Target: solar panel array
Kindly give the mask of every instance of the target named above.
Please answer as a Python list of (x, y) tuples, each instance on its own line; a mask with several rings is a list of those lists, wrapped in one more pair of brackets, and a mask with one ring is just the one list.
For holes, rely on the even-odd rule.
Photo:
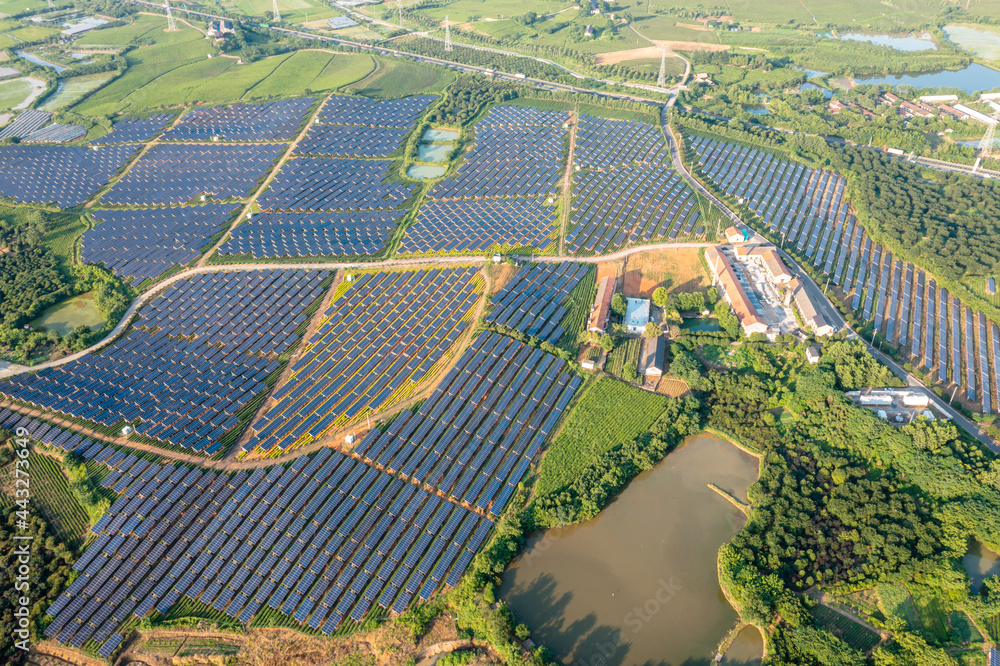
[(574, 155), (574, 163), (582, 168), (591, 169), (606, 169), (634, 163), (661, 165), (669, 159), (661, 129), (644, 122), (604, 119), (582, 114), (579, 118)]
[(97, 225), (83, 233), (80, 245), (82, 262), (94, 264), (100, 263), (124, 280), (136, 286), (147, 279), (156, 279), (175, 266), (187, 264), (201, 255), (201, 249), (212, 235), (218, 232), (237, 209), (237, 205), (206, 205), (191, 207), (143, 210), (93, 210), (92, 216)]
[(0, 140), (11, 138), (23, 139), (30, 134), (48, 124), (51, 118), (50, 113), (34, 109), (26, 109), (19, 114), (10, 124), (0, 129)]
[(574, 175), (574, 199), (566, 241), (570, 252), (584, 251), (598, 253), (630, 243), (668, 236), (674, 240), (682, 231), (688, 234), (700, 215), (695, 208), (696, 200), (683, 180), (668, 167), (653, 165), (633, 165), (606, 171), (582, 171)]
[(82, 203), (113, 177), (138, 150), (138, 146), (115, 146), (94, 150), (83, 147), (37, 146), (0, 146), (0, 196), (9, 197), (22, 203), (54, 203), (60, 207), (67, 208)]
[(267, 102), (262, 104), (237, 104), (196, 109), (185, 115), (164, 136), (164, 140), (175, 141), (208, 141), (217, 136), (220, 140), (245, 141), (271, 141), (290, 140), (296, 136), (307, 113), (315, 98), (298, 98)]
[(231, 230), (231, 237), (218, 250), (220, 255), (251, 254), (254, 258), (335, 255), (375, 255), (383, 249), (397, 223), (405, 216), (406, 211), (388, 211), (319, 212), (311, 213), (271, 213), (259, 215), (243, 222)]
[(78, 140), (86, 136), (87, 130), (81, 126), (73, 124), (66, 124), (54, 123), (43, 128), (37, 129), (26, 135), (21, 141), (26, 144), (37, 143), (64, 143)]
[(412, 193), (412, 188), (400, 184), (384, 182), (389, 173), (392, 162), (373, 160), (312, 158), (299, 158), (288, 161), (284, 164), (266, 192), (259, 199), (259, 204), (265, 210), (294, 210), (303, 211), (355, 209), (368, 210), (390, 209), (399, 207)]
[(326, 124), (366, 126), (366, 127), (409, 128), (415, 125), (418, 117), (435, 98), (429, 95), (419, 95), (397, 99), (379, 101), (365, 98), (334, 95), (325, 102), (317, 115), (319, 121)]
[(331, 155), (354, 157), (387, 157), (403, 145), (410, 130), (408, 129), (313, 124), (295, 148), (295, 153)]
[(561, 126), (566, 119), (566, 114), (512, 106), (496, 106), (474, 126), (475, 138), (472, 150), (468, 153), (456, 176), (443, 180), (427, 196), (435, 200), (489, 197), (542, 197), (556, 191), (564, 168), (563, 154), (567, 133)]
[(27, 432), (30, 439), (52, 446), (66, 450), (73, 450), (82, 445), (92, 445), (92, 441), (74, 432), (68, 431), (0, 406), (0, 427), (12, 432), (16, 432), (18, 428), (24, 428)]
[[(841, 286), (852, 308), (890, 343), (923, 363), (939, 382), (965, 388), (966, 400), (977, 403), (987, 415), (1000, 406), (1000, 375), (996, 370), (1000, 357), (992, 342), (998, 328), (991, 321), (988, 326), (982, 313), (969, 309), (934, 282), (934, 278), (871, 240), (851, 213), (844, 195), (844, 178), (836, 173), (777, 158), (765, 152), (703, 138), (690, 139), (703, 173), (727, 194), (744, 202), (772, 232), (784, 237), (786, 247), (792, 246), (830, 276), (832, 283)], [(985, 320), (981, 332), (978, 321)], [(994, 369), (991, 382), (990, 364)]]
[[(250, 193), (284, 151), (284, 146), (275, 144), (245, 145), (169, 145), (159, 144), (152, 147), (132, 166), (124, 178), (103, 197), (102, 202), (108, 204), (138, 205), (175, 204), (185, 203), (206, 193), (217, 199), (242, 198)], [(91, 152), (102, 153), (120, 148), (110, 147)]]
[(0, 386), (5, 395), (38, 407), (109, 426), (140, 419), (139, 434), (210, 455), (221, 449), (220, 438), (240, 422), (236, 412), (267, 388), (263, 380), (280, 366), (276, 358), (296, 341), (295, 329), (305, 320), (304, 308), (322, 294), (326, 272), (262, 270), (231, 273), (205, 273), (174, 283), (139, 313), (133, 330), (98, 354), (89, 354), (63, 365), (14, 377)]
[(553, 209), (534, 199), (485, 199), (474, 201), (449, 201), (431, 202), (421, 207), (417, 220), (408, 228), (400, 246), (401, 253), (451, 252), (474, 252), (486, 250), (496, 245), (544, 248), (550, 244), (555, 230)]
[(112, 127), (112, 131), (106, 135), (90, 142), (93, 145), (102, 145), (118, 143), (143, 143), (149, 141), (174, 118), (169, 114), (154, 114), (146, 118), (130, 118), (117, 121)]
[(499, 325), (537, 337), (544, 341), (555, 342), (563, 335), (563, 329), (559, 324), (566, 314), (566, 309), (562, 306), (569, 294), (587, 273), (588, 266), (576, 263), (525, 265), (492, 298), (493, 309), (485, 319)]
[(327, 309), (319, 327), (307, 343), (306, 352), (293, 363), (290, 377), (273, 392), (273, 404), (253, 426), (254, 434), (244, 445), (245, 450), (287, 449), (307, 442), (401, 399), (419, 383), (466, 328), (468, 316), (477, 300), (479, 280), (473, 267), (452, 269), (364, 274)]
[(195, 599), (246, 624), (265, 608), (281, 611), (301, 624), (331, 634), (345, 619), (359, 621), (376, 605), (401, 613), (414, 598), (429, 599), (437, 589), (457, 583), (493, 526), (491, 521), (425, 490), (328, 449), (297, 459), (287, 467), (276, 466), (228, 476), (198, 469), (156, 464), (96, 444), (80, 448), (85, 457), (112, 470), (103, 484), (121, 494), (92, 530), (97, 537), (72, 568), (80, 574), (46, 611), (54, 619), (45, 631), (46, 635), (72, 647), (90, 646), (106, 657), (121, 643), (127, 621), (166, 611), (183, 598)]
[(565, 362), (539, 350), (493, 333), (482, 333), (474, 342), (415, 415), (405, 411), (382, 433), (372, 430), (355, 449), (356, 454), (390, 471), (436, 488), (453, 500), (467, 503), (496, 517), (501, 514), (546, 438), (551, 433), (582, 379), (568, 373)]

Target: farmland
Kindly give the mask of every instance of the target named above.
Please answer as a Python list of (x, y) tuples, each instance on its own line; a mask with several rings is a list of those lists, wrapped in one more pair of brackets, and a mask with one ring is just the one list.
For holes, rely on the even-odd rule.
[(843, 615), (819, 603), (812, 611), (813, 615), (822, 626), (854, 648), (863, 652), (869, 651), (879, 643), (880, 637), (874, 632)]
[(542, 460), (536, 492), (543, 495), (556, 492), (571, 481), (597, 457), (631, 440), (648, 429), (666, 406), (666, 399), (612, 379), (602, 378), (586, 389), (573, 407)]
[(59, 463), (53, 458), (46, 455), (32, 454), (29, 459), (34, 500), (41, 509), (62, 541), (75, 548), (81, 546), (88, 524), (87, 515), (69, 489), (68, 480)]

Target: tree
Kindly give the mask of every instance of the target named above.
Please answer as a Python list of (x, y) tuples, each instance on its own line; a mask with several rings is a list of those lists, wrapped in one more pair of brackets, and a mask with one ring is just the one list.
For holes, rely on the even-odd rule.
[(670, 294), (664, 287), (657, 287), (652, 294), (652, 300), (654, 304), (661, 308), (664, 308), (668, 302)]
[(661, 326), (654, 322), (648, 322), (645, 327), (644, 332), (644, 337), (649, 338), (654, 338), (658, 337), (662, 335), (662, 331)]
[(700, 379), (702, 366), (699, 360), (693, 354), (686, 352), (677, 352), (669, 367), (670, 373), (692, 385)]
[(635, 382), (638, 378), (638, 374), (636, 366), (633, 364), (628, 364), (623, 367), (622, 372), (622, 378), (629, 382)]
[(614, 293), (611, 304), (611, 308), (614, 313), (622, 317), (626, 316), (627, 308), (627, 302), (624, 296), (620, 293)]
[(610, 352), (614, 347), (614, 338), (610, 334), (606, 333), (600, 336), (599, 343), (602, 350), (606, 352)]

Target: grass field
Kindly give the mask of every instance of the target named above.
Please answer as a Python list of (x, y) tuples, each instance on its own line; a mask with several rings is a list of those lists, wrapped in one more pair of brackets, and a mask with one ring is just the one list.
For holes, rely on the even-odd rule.
[(157, 17), (144, 15), (137, 18), (134, 24), (91, 31), (84, 34), (76, 40), (76, 44), (83, 46), (125, 46), (134, 40), (138, 40), (155, 31), (163, 31), (166, 26), (165, 20)]
[(0, 109), (5, 110), (14, 108), (26, 99), (33, 89), (32, 83), (24, 78), (22, 78), (0, 83)]
[(883, 612), (887, 615), (893, 615), (904, 620), (912, 631), (920, 631), (923, 626), (916, 608), (907, 588), (900, 584), (886, 584), (878, 586), (878, 592)]
[(995, 642), (1000, 641), (1000, 614), (990, 617), (985, 624), (985, 630), (990, 634), (989, 638)]
[(710, 285), (697, 247), (676, 249), (647, 251), (628, 256), (624, 281), (624, 296), (649, 298), (656, 288), (663, 287), (673, 293), (692, 293), (706, 290)]
[(44, 39), (59, 32), (59, 30), (51, 28), (47, 28), (39, 25), (29, 25), (11, 31), (9, 34), (21, 41), (28, 42), (32, 42)]
[(344, 92), (380, 99), (402, 97), (424, 93), (442, 92), (446, 86), (455, 80), (454, 74), (447, 70), (404, 60), (388, 59), (379, 59), (377, 66), (369, 75), (346, 88)]
[(853, 648), (866, 652), (876, 646), (880, 640), (879, 635), (860, 624), (821, 604), (812, 609), (812, 613), (821, 627), (829, 631), (849, 644)]
[[(120, 112), (140, 112), (179, 104), (196, 102), (219, 103), (249, 99), (331, 92), (365, 77), (375, 68), (371, 56), (334, 54), (320, 51), (303, 51), (280, 55), (240, 66), (235, 58), (225, 57), (206, 58), (212, 49), (196, 30), (188, 28), (170, 34), (155, 29), (166, 22), (156, 17), (141, 17), (152, 19), (124, 27), (130, 32), (111, 37), (116, 41), (137, 36), (154, 41), (153, 45), (136, 49), (127, 56), (130, 65), (126, 73), (80, 103), (73, 111), (89, 115), (105, 115)], [(139, 24), (154, 22), (154, 29), (147, 29)]]
[(542, 459), (539, 479), (536, 489), (539, 496), (555, 492), (570, 482), (597, 457), (625, 443), (646, 432), (665, 407), (667, 398), (653, 394), (609, 378), (601, 378), (582, 395), (567, 417), (565, 423)]
[[(278, 7), (282, 20), (296, 22), (301, 22), (332, 17), (338, 15), (329, 5), (321, 0), (278, 0)], [(218, 4), (226, 11), (261, 17), (270, 18), (272, 13), (272, 0), (224, 0)]]
[(911, 584), (908, 587), (920, 618), (924, 633), (927, 637), (943, 643), (949, 641), (948, 613), (949, 609), (946, 599), (942, 599), (934, 590), (919, 585)]

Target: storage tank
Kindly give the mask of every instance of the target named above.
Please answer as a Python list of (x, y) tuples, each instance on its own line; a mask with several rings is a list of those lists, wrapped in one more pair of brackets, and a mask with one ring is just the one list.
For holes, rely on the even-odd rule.
[(910, 394), (903, 397), (902, 402), (905, 407), (925, 407), (929, 405), (929, 397), (924, 394)]

